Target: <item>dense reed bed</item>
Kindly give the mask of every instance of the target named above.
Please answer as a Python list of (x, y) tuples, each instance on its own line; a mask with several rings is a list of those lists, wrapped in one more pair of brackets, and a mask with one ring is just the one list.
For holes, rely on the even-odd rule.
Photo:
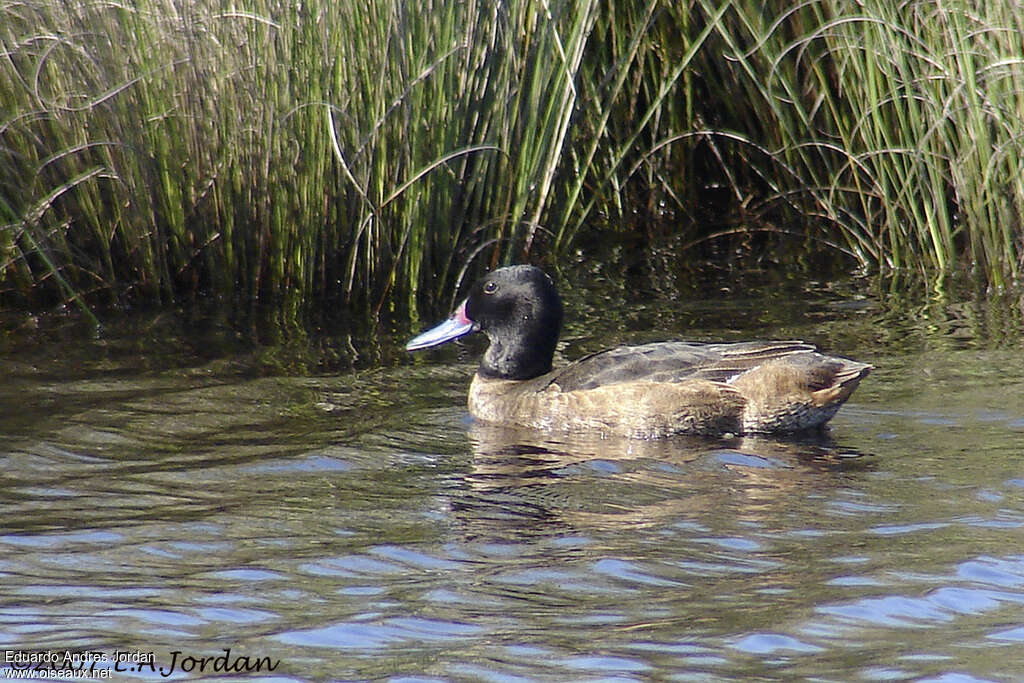
[(787, 5), (772, 14), (738, 11), (742, 24), (716, 34), (728, 56), (719, 75), (737, 95), (723, 100), (737, 133), (737, 151), (774, 191), (762, 193), (760, 200), (793, 202), (801, 213), (823, 217), (858, 260), (875, 266), (916, 269), (934, 278), (964, 264), (990, 283), (1000, 287), (1021, 274), (1024, 198), (1024, 4), (981, 5), (969, 2), (903, 2), (830, 0)]
[(1022, 246), (1024, 111), (1024, 9), (1019, 3), (909, 2), (830, 0), (765, 5), (747, 0), (623, 3), (612, 0), (511, 0), (507, 3), (371, 0), (361, 3), (182, 0), (0, 0), (0, 297), (29, 306), (53, 302), (171, 302), (216, 295), (237, 304), (270, 301), (293, 313), (311, 304), (414, 311), (417, 298), (438, 298), (469, 270), (506, 260), (556, 258), (600, 240), (606, 231), (678, 231), (690, 245), (741, 233), (799, 233), (810, 244), (844, 251), (866, 267), (920, 270), (933, 279), (967, 263), (995, 286), (1020, 275)]

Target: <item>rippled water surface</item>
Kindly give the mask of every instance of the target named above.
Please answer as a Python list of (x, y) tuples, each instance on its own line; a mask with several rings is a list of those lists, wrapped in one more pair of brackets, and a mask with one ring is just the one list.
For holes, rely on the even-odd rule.
[(569, 294), (572, 316), (562, 354), (570, 359), (606, 344), (637, 340), (799, 337), (878, 366), (823, 436), (799, 439), (681, 439), (646, 442), (518, 431), (473, 424), (463, 406), (478, 343), (408, 358), (399, 348), (407, 332), (380, 332), (374, 342), (323, 337), (290, 346), (256, 345), (157, 319), (132, 320), (96, 339), (72, 332), (11, 333), (0, 352), (0, 650), (97, 654), (107, 669), (115, 652), (152, 654), (152, 664), (120, 663), (115, 677), (155, 679), (228, 674), (248, 680), (668, 680), (761, 679), (1003, 681), (1024, 679), (1024, 355), (1016, 317), (958, 306), (894, 311), (852, 285), (836, 289), (805, 283), (676, 299), (653, 290), (624, 291), (598, 286)]

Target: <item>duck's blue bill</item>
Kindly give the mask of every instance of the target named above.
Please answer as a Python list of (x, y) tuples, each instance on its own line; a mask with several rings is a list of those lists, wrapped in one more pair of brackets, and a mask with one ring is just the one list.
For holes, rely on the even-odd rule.
[(465, 304), (462, 304), (450, 318), (431, 329), (410, 340), (405, 347), (408, 352), (440, 345), (458, 338), (475, 331), (475, 324), (465, 316)]

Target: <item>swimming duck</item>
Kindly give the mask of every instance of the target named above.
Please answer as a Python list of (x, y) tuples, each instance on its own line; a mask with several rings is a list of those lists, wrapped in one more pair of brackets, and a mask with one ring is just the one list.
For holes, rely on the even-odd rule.
[(789, 433), (821, 427), (835, 414), (873, 367), (863, 363), (818, 353), (813, 345), (798, 341), (719, 343), (663, 342), (619, 347), (594, 353), (553, 371), (552, 364), (563, 318), (563, 307), (553, 281), (541, 270), (529, 264), (499, 268), (477, 281), (449, 319), (409, 341), (405, 349), (412, 351), (437, 346), (474, 332), (483, 332), (490, 342), (469, 389), (468, 406), (473, 417), (486, 422), (556, 430), (588, 430), (640, 438), (656, 438), (682, 434)]

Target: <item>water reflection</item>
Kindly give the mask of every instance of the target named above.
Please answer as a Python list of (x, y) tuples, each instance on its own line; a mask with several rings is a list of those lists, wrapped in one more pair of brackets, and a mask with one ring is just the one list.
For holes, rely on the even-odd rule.
[(626, 530), (653, 527), (683, 516), (712, 511), (720, 504), (723, 485), (731, 491), (730, 509), (737, 520), (765, 525), (790, 495), (804, 495), (810, 490), (833, 487), (840, 472), (869, 467), (866, 455), (838, 446), (826, 432), (787, 440), (752, 437), (720, 439), (681, 436), (672, 439), (644, 440), (570, 433), (554, 434), (519, 428), (473, 423), (468, 432), (473, 452), (472, 468), (465, 476), (466, 492), (453, 504), (475, 528), (473, 536), (502, 536), (525, 533), (531, 524), (541, 524), (543, 533), (550, 533), (549, 524), (558, 523), (573, 531), (594, 528)]

